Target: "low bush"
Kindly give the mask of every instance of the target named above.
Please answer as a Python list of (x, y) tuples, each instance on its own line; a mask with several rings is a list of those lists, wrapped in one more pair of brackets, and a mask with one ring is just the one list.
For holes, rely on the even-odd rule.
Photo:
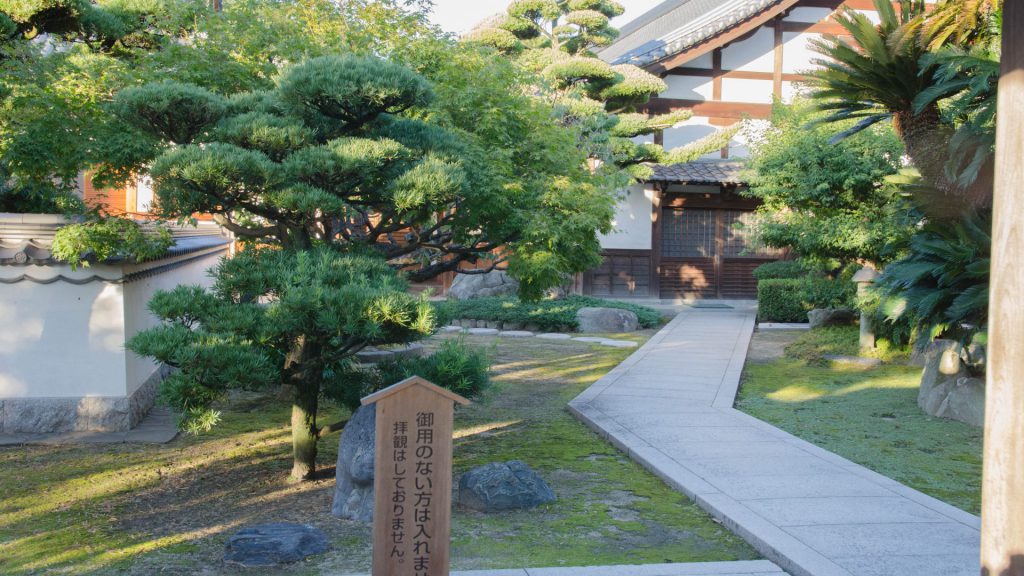
[(798, 279), (767, 279), (758, 282), (758, 317), (761, 322), (806, 322), (808, 309), (804, 306), (801, 295), (802, 280)]
[(782, 260), (763, 264), (754, 269), (753, 274), (757, 281), (773, 279), (798, 279), (806, 276), (808, 271), (802, 262), (794, 260)]
[(770, 279), (758, 281), (758, 316), (760, 321), (773, 322), (807, 322), (807, 311), (818, 308), (854, 308), (855, 288), (852, 283), (843, 279), (835, 279), (811, 277), (796, 279)]
[(425, 357), (408, 357), (383, 361), (371, 366), (358, 366), (352, 365), (331, 374), (331, 385), (325, 386), (325, 395), (338, 403), (354, 411), (360, 404), (361, 398), (414, 375), (422, 377), (435, 384), (467, 398), (473, 398), (482, 392), (490, 382), (490, 360), (484, 351), (470, 347), (461, 339), (451, 339), (443, 342), (437, 351)]
[(578, 309), (586, 307), (603, 307), (630, 310), (636, 314), (641, 327), (648, 328), (658, 326), (661, 321), (661, 314), (653, 309), (640, 305), (585, 296), (574, 295), (559, 299), (524, 302), (515, 298), (484, 297), (467, 300), (450, 300), (436, 305), (440, 321), (446, 323), (456, 319), (471, 319), (536, 325), (539, 330), (576, 330), (578, 326), (576, 316)]

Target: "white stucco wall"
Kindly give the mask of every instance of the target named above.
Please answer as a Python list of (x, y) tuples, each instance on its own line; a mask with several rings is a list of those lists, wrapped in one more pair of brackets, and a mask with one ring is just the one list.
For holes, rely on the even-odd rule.
[[(207, 271), (216, 265), (225, 251), (220, 251), (192, 260), (187, 256), (178, 260), (190, 259), (185, 263), (167, 272), (129, 282), (124, 285), (124, 300), (125, 334), (130, 337), (140, 331), (156, 326), (160, 321), (149, 312), (147, 304), (157, 290), (169, 290), (179, 285), (200, 285), (208, 288), (212, 283)], [(131, 394), (152, 375), (158, 366), (153, 361), (126, 350), (123, 363), (126, 380), (127, 393)]]
[(651, 248), (651, 241), (652, 227), (651, 218), (654, 190), (641, 184), (636, 184), (629, 187), (618, 204), (614, 221), (615, 231), (611, 234), (599, 236), (602, 248), (611, 249), (640, 249), (647, 250)]
[(727, 70), (735, 70), (765, 72), (771, 73), (774, 69), (774, 29), (762, 26), (748, 38), (731, 44), (722, 49), (722, 69)]
[[(206, 272), (226, 250), (226, 246), (197, 259), (191, 254), (134, 266), (95, 265), (73, 271), (65, 265), (0, 266), (0, 279), (15, 280), (25, 275), (38, 281), (24, 279), (11, 283), (0, 283), (0, 398), (122, 397), (132, 394), (157, 369), (153, 363), (126, 350), (124, 344), (134, 333), (158, 323), (145, 306), (157, 289), (169, 289), (179, 284), (210, 284)], [(151, 276), (121, 283), (123, 275), (187, 260), (181, 265)], [(76, 280), (103, 278), (79, 284), (59, 279), (48, 283), (40, 283), (59, 276)]]
[[(45, 285), (25, 280), (12, 284), (0, 284), (0, 398), (23, 398), (101, 396), (123, 396), (127, 392), (124, 367), (124, 324), (123, 293), (121, 284), (98, 281), (78, 285), (59, 280)], [(22, 274), (30, 274), (37, 278), (48, 278), (59, 274), (81, 278), (95, 274), (110, 278), (120, 277), (118, 270), (101, 265), (73, 273), (68, 267), (29, 266), (25, 267), (0, 267), (0, 274), (7, 278)]]

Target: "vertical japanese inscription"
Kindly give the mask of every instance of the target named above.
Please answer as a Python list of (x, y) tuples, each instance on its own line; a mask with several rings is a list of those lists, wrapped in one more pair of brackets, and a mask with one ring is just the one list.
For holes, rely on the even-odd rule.
[(363, 399), (364, 404), (376, 403), (376, 441), (373, 575), (378, 576), (438, 576), (448, 574), (449, 558), (449, 536), (451, 509), (451, 440), (454, 402), (467, 403), (463, 399), (416, 376)]

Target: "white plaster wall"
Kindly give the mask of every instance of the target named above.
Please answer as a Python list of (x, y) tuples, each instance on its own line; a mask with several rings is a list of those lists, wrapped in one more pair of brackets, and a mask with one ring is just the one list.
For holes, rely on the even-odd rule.
[(675, 75), (668, 75), (663, 79), (668, 87), (666, 91), (660, 94), (661, 97), (668, 98), (695, 100), (711, 100), (713, 95), (713, 79), (709, 77), (695, 77)]
[[(99, 281), (78, 285), (59, 280), (45, 285), (25, 280), (12, 284), (0, 284), (0, 398), (24, 398), (100, 396), (122, 396), (126, 394), (124, 336), (123, 290), (121, 284)], [(28, 267), (0, 267), (0, 274), (7, 278), (26, 273), (46, 277), (55, 272), (77, 277), (98, 274), (109, 277), (118, 277), (117, 270), (99, 265), (72, 273), (68, 267)]]
[(725, 77), (721, 79), (722, 89), (722, 100), (728, 102), (761, 103), (770, 104), (773, 100), (773, 80), (731, 78)]
[[(226, 253), (226, 249), (188, 262), (166, 272), (137, 280), (124, 284), (124, 300), (125, 334), (128, 339), (138, 332), (159, 325), (158, 319), (150, 313), (146, 306), (157, 290), (169, 290), (179, 285), (200, 285), (208, 288), (212, 283), (207, 271), (215, 266), (221, 257)], [(141, 357), (126, 349), (122, 365), (126, 376), (127, 393), (131, 394), (152, 375), (158, 365), (148, 358)]]
[(684, 63), (683, 66), (689, 67), (710, 69), (713, 68), (713, 57), (710, 51)]
[(623, 193), (623, 197), (617, 205), (615, 218), (613, 222), (615, 231), (607, 235), (599, 235), (601, 246), (606, 249), (651, 249), (652, 222), (651, 218), (654, 190), (641, 184), (636, 184), (631, 186)]
[(802, 73), (807, 71), (812, 68), (811, 60), (820, 57), (817, 53), (811, 51), (809, 43), (812, 39), (818, 39), (822, 35), (813, 33), (805, 33), (783, 32), (783, 73)]
[(791, 10), (784, 20), (792, 22), (815, 23), (825, 19), (833, 12), (830, 8), (814, 7), (798, 7)]
[(722, 70), (735, 70), (765, 72), (772, 72), (774, 68), (774, 29), (762, 26), (750, 37), (738, 42), (729, 45), (722, 50)]

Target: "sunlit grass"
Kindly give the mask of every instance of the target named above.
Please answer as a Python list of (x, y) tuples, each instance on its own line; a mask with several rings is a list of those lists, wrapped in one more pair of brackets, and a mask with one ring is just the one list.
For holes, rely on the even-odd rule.
[(747, 365), (737, 403), (737, 408), (871, 469), (970, 512), (978, 513), (980, 508), (982, 430), (959, 422), (927, 416), (916, 404), (921, 368), (897, 364), (869, 367), (854, 365), (830, 365), (816, 360), (814, 352), (830, 351), (835, 340), (852, 337), (833, 329), (823, 334), (824, 344), (816, 347), (817, 331), (801, 336), (798, 346), (787, 348), (787, 357), (768, 363)]
[[(370, 530), (367, 525), (339, 520), (329, 514), (338, 435), (322, 441), (320, 463), (328, 475), (314, 482), (294, 483), (287, 479), (290, 463), (289, 406), (271, 396), (237, 398), (223, 409), (224, 420), (209, 434), (181, 437), (166, 445), (89, 445), (0, 447), (0, 574), (247, 574), (339, 574), (369, 571)], [(755, 557), (754, 551), (677, 493), (586, 428), (566, 411), (567, 402), (632, 352), (627, 350), (560, 341), (467, 338), (473, 345), (486, 349), (494, 361), (494, 385), (470, 406), (457, 410), (455, 426), (455, 472), (492, 461), (524, 460), (548, 478), (561, 499), (556, 504), (531, 511), (485, 515), (456, 507), (453, 518), (453, 564), (458, 569), (737, 559)], [(225, 537), (238, 527), (260, 521), (309, 522), (325, 530), (336, 547), (330, 554), (278, 569), (246, 572), (219, 563)], [(342, 409), (328, 407), (321, 420), (333, 422), (346, 415)], [(643, 343), (650, 331), (620, 337)]]

